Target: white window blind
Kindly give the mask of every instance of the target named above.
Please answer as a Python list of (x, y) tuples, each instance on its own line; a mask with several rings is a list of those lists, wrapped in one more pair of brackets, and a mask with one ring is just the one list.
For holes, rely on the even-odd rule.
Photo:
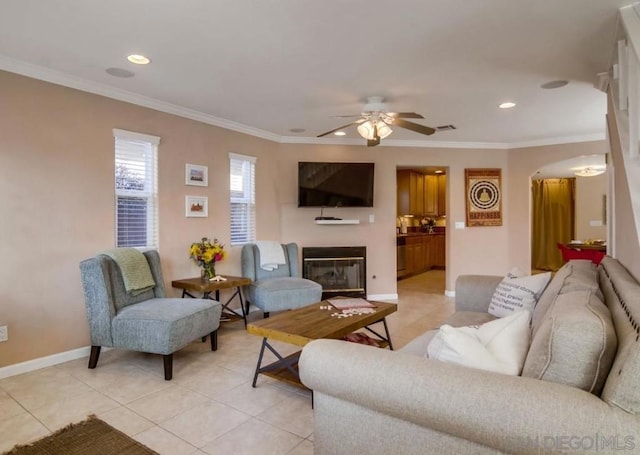
[(158, 208), (157, 185), (157, 152), (160, 138), (143, 134), (114, 129), (115, 147), (116, 247), (133, 247), (158, 248)]
[(230, 163), (230, 217), (231, 245), (239, 245), (254, 242), (256, 237), (255, 232), (255, 166), (256, 158), (247, 156), (229, 153)]

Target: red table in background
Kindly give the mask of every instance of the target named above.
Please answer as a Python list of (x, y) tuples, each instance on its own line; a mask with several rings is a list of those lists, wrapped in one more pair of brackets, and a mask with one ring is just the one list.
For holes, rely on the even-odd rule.
[(606, 254), (606, 245), (602, 244), (594, 244), (574, 243), (566, 244), (558, 243), (557, 245), (561, 252), (564, 261), (567, 262), (573, 259), (584, 259), (589, 260), (596, 264), (599, 264)]

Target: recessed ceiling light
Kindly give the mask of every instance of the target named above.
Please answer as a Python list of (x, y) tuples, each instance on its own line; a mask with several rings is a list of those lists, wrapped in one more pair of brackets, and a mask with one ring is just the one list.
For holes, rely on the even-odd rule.
[(437, 174), (441, 174), (445, 171), (440, 170), (436, 170), (435, 173)]
[(504, 102), (497, 106), (502, 109), (507, 109), (512, 108), (516, 106), (516, 103), (512, 102)]
[(289, 131), (293, 133), (302, 133), (306, 131), (304, 128), (293, 128), (289, 130)]
[(145, 65), (149, 63), (150, 63), (150, 59), (143, 55), (137, 54), (132, 54), (128, 56), (127, 55), (127, 60), (132, 63), (140, 65)]
[(134, 72), (125, 69), (112, 67), (113, 68), (107, 68), (105, 71), (112, 76), (116, 77), (125, 78), (129, 78), (134, 76)]
[(342, 131), (338, 131), (334, 133), (334, 135), (339, 136), (345, 136), (346, 134), (346, 132)]
[(569, 82), (565, 80), (556, 80), (554, 81), (550, 81), (545, 83), (541, 85), (541, 88), (546, 89), (553, 89), (562, 87), (567, 85)]
[(593, 166), (585, 166), (573, 168), (569, 169), (574, 171), (575, 176), (587, 177), (594, 176), (603, 174), (606, 170), (606, 165), (595, 165)]

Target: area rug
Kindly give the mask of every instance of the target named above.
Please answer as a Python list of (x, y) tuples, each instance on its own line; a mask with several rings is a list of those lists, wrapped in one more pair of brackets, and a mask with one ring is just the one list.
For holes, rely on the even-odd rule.
[(46, 437), (28, 445), (18, 445), (4, 455), (86, 455), (90, 454), (111, 455), (159, 455), (154, 451), (148, 448), (94, 416), (92, 415), (86, 420), (75, 424), (71, 424)]

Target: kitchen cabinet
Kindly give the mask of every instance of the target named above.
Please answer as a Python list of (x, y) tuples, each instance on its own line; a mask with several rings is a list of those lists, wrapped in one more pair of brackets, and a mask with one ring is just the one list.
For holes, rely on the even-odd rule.
[(446, 215), (446, 175), (437, 175), (437, 215), (442, 216)]
[(445, 269), (445, 235), (440, 233), (435, 234), (418, 234), (406, 236), (406, 261), (405, 268), (402, 273), (402, 276), (413, 275), (428, 271), (435, 268), (440, 269)]
[(409, 236), (406, 240), (406, 274), (413, 274), (418, 273), (424, 269), (424, 251), (421, 236)]
[(405, 215), (424, 216), (434, 217), (446, 215), (446, 175), (424, 175), (418, 172), (411, 170), (397, 170), (397, 215), (401, 216)]
[(418, 272), (428, 270), (427, 266), (426, 255), (427, 250), (425, 244), (423, 240), (418, 238), (418, 240), (415, 245), (415, 271)]
[(423, 175), (424, 182), (423, 189), (424, 190), (423, 201), (423, 209), (422, 214), (428, 216), (438, 216), (438, 176), (434, 175)]
[(399, 170), (397, 173), (397, 216), (410, 215), (420, 215), (423, 210), (423, 204), (424, 197), (423, 193), (424, 183), (422, 174), (409, 170)]
[(430, 268), (444, 269), (446, 264), (446, 259), (445, 252), (446, 248), (445, 243), (445, 235), (441, 234), (432, 235), (433, 239), (432, 244), (433, 258), (432, 267)]

